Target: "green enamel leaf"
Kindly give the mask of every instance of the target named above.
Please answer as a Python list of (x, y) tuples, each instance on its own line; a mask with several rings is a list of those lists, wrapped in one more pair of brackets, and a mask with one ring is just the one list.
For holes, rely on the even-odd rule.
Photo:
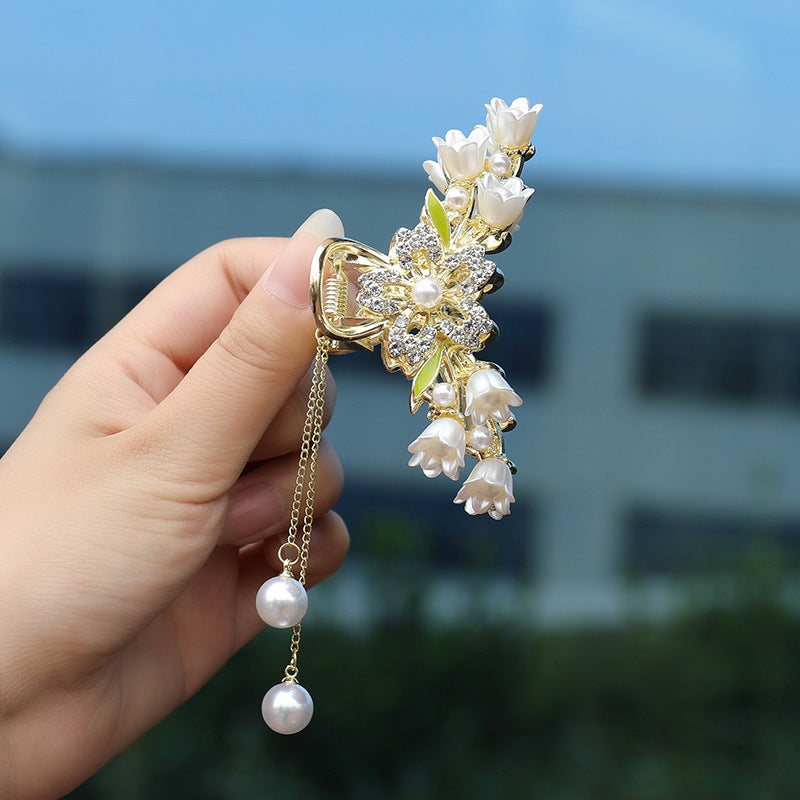
[(414, 398), (418, 399), (435, 380), (439, 373), (443, 351), (443, 345), (440, 344), (415, 375), (412, 386)]
[(450, 228), (446, 213), (441, 203), (433, 191), (429, 189), (426, 196), (426, 205), (431, 219), (435, 227), (444, 243), (445, 248), (448, 248), (450, 243)]

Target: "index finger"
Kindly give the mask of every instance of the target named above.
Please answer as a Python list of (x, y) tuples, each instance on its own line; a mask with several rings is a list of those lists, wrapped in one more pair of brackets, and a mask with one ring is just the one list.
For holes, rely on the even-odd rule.
[(278, 258), (289, 239), (261, 237), (227, 240), (213, 245), (191, 259), (164, 279), (159, 285), (106, 335), (107, 344), (124, 349), (134, 342), (144, 347), (138, 348), (137, 356), (144, 359), (140, 367), (145, 370), (164, 355), (184, 375), (217, 338), (241, 303), (270, 265)]

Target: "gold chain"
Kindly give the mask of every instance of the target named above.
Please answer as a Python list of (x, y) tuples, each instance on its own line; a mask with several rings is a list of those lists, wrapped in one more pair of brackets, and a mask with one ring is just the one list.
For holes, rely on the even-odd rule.
[[(279, 556), (284, 564), (284, 570), (289, 569), (299, 562), (300, 568), (298, 581), (305, 586), (314, 516), (314, 497), (319, 448), (322, 432), (325, 402), (326, 382), (326, 371), (331, 341), (317, 331), (317, 348), (312, 373), (312, 379), (304, 426), (294, 495), (287, 541), (279, 548)], [(298, 672), (297, 662), (301, 633), (301, 623), (297, 623), (293, 628), (290, 646), (291, 658), (285, 670), (285, 681), (295, 682)], [(282, 555), (286, 547), (294, 550), (294, 558)], [(302, 518), (302, 530), (299, 546), (296, 539)]]

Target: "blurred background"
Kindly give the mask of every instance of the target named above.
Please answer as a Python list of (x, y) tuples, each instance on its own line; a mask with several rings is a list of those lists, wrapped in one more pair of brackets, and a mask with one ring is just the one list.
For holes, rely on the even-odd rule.
[(340, 400), (328, 433), (345, 465), (347, 484), (339, 508), (350, 524), (354, 550), (344, 571), (314, 592), (303, 645), (303, 678), (318, 706), (310, 729), (286, 740), (268, 733), (259, 717), (260, 696), (281, 675), (289, 643), (280, 632), (265, 633), (190, 702), (72, 795), (73, 800), (109, 798), (496, 798), (795, 798), (800, 796), (800, 169), (799, 9), (789, 0), (760, 4), (711, 0), (576, 0), (377, 4), (229, 2), (0, 0), (0, 453), (18, 435), (45, 393), (74, 359), (170, 271), (214, 241), (233, 236), (288, 235), (318, 206), (335, 208), (353, 238), (384, 250), (396, 228), (416, 223), (428, 183), (420, 162), (436, 155), (429, 137), (484, 121), (484, 101), (523, 95), (544, 105), (524, 179), (537, 189), (511, 249), (497, 256), (507, 287), (485, 303), (502, 336), (486, 352), (525, 400), (506, 446), (517, 467), (514, 513), (500, 522), (470, 518), (450, 504), (456, 485), (405, 468), (407, 446), (423, 423), (407, 414), (407, 382), (363, 354), (334, 359)]

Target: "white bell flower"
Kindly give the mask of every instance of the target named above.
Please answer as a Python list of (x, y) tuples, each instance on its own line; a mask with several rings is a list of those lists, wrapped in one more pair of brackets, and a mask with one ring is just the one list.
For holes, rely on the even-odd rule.
[(509, 107), (501, 98), (493, 98), (490, 104), (486, 104), (487, 114), (487, 126), (494, 140), (503, 147), (511, 150), (525, 148), (529, 142), (534, 131), (539, 114), (543, 107), (540, 103), (531, 108), (528, 99), (520, 97), (514, 100)]
[(466, 386), (466, 403), (464, 413), (471, 418), (473, 425), (482, 426), (490, 417), (499, 423), (504, 423), (512, 417), (509, 406), (520, 406), (523, 401), (514, 391), (498, 371), (490, 367), (486, 367), (473, 372), (468, 379)]
[(487, 146), (489, 139), (489, 133), (486, 127), (482, 125), (476, 125), (467, 137), (459, 130), (448, 130), (443, 141), (440, 137), (433, 137), (432, 141), (436, 145), (442, 165), (451, 179), (469, 181), (480, 175), (484, 168)]
[(534, 189), (526, 187), (520, 178), (515, 177), (504, 180), (500, 179), (492, 173), (486, 172), (479, 177), (476, 182), (478, 191), (477, 198), (477, 205), (478, 215), (491, 227), (499, 230), (503, 230), (513, 225), (522, 215), (525, 204), (534, 193)]
[(467, 514), (474, 515), (488, 513), (493, 519), (500, 520), (502, 516), (510, 514), (510, 504), (514, 502), (512, 474), (507, 463), (497, 458), (489, 458), (479, 461), (453, 501), (457, 504), (464, 503)]
[(442, 472), (452, 480), (458, 479), (460, 471), (464, 464), (464, 456), (466, 444), (466, 435), (464, 427), (459, 420), (445, 416), (434, 420), (417, 439), (408, 446), (408, 451), (413, 454), (408, 466), (420, 466), (426, 476), (432, 478), (437, 476)]
[(442, 194), (446, 193), (448, 186), (448, 181), (443, 170), (440, 155), (436, 161), (430, 160), (423, 161), (423, 167), (429, 177), (429, 179)]

